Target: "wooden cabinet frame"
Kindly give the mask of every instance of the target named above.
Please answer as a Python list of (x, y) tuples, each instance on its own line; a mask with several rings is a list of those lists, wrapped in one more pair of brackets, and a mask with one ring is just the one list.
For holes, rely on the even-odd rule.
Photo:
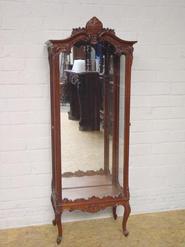
[[(51, 125), (52, 147), (52, 189), (51, 200), (55, 215), (53, 222), (54, 226), (56, 223), (58, 227), (58, 234), (57, 243), (60, 243), (62, 235), (61, 213), (65, 210), (70, 210), (68, 211), (78, 210), (90, 212), (95, 212), (108, 207), (112, 207), (114, 219), (117, 219), (116, 210), (116, 205), (122, 205), (125, 207), (122, 225), (124, 235), (127, 236), (128, 234), (126, 227), (127, 220), (131, 211), (129, 201), (130, 196), (129, 193), (129, 133), (130, 119), (130, 99), (131, 77), (131, 69), (133, 57), (133, 46), (137, 41), (126, 41), (121, 39), (116, 36), (114, 30), (110, 29), (104, 28), (101, 22), (95, 17), (88, 21), (85, 28), (81, 28), (73, 29), (71, 36), (69, 38), (61, 40), (50, 40), (47, 42), (50, 70), (51, 103)], [(114, 94), (113, 105), (114, 110), (113, 143), (113, 167), (113, 184), (118, 176), (117, 162), (118, 164), (118, 149), (119, 145), (118, 136), (118, 126), (119, 114), (118, 110), (119, 100), (119, 77), (120, 55), (125, 54), (125, 76), (124, 107), (124, 160), (123, 183), (122, 192), (117, 196), (106, 196), (102, 198), (95, 196), (93, 196), (87, 199), (81, 198), (74, 200), (70, 200), (62, 197), (62, 187), (61, 174), (62, 170), (61, 157), (60, 120), (60, 103), (59, 60), (59, 54), (62, 52), (69, 53), (72, 46), (82, 40), (91, 44), (95, 44), (98, 42), (105, 41), (113, 45), (115, 49), (114, 64), (115, 70), (113, 90)]]

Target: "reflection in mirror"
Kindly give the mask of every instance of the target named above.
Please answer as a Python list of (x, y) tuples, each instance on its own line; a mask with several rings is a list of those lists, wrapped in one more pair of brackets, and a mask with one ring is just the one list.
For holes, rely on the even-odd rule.
[[(123, 73), (120, 79), (115, 70), (120, 63), (120, 56), (118, 56), (116, 61), (113, 55), (115, 49), (110, 45), (106, 43), (100, 43), (93, 46), (86, 44), (76, 44), (71, 49), (70, 54), (62, 53), (60, 55), (60, 101), (61, 123), (61, 142), (62, 164), (62, 178), (80, 176), (88, 175), (88, 185), (91, 174), (92, 186), (118, 183), (118, 171), (113, 171), (115, 167), (115, 162), (123, 162), (121, 158), (123, 150), (119, 152), (115, 150), (115, 146), (116, 138), (119, 139), (118, 133), (120, 132), (120, 137), (123, 141), (123, 127), (119, 128), (119, 115), (123, 116), (123, 81), (119, 88), (119, 80), (124, 78)], [(63, 188), (72, 186), (62, 179)], [(114, 120), (115, 115), (118, 117), (117, 126), (114, 126)], [(114, 96), (115, 92), (119, 95), (121, 89), (122, 93), (120, 97)], [(121, 60), (121, 67), (124, 68), (124, 61)], [(78, 186), (86, 186), (85, 183)], [(115, 99), (120, 98), (120, 102)], [(119, 102), (122, 106), (119, 108)], [(101, 177), (98, 181), (98, 176)]]

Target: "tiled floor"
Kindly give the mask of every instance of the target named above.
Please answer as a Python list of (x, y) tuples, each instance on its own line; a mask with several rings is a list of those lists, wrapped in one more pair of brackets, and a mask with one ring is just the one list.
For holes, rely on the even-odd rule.
[[(61, 245), (63, 247), (185, 247), (185, 210), (176, 211), (160, 213), (137, 215), (132, 216), (129, 218), (128, 227), (130, 231), (130, 234), (126, 239), (123, 235), (121, 229), (121, 217), (116, 222), (112, 218), (70, 223), (65, 223), (63, 226), (63, 239)], [(52, 247), (57, 246), (55, 241), (57, 234), (57, 228), (51, 225), (43, 225), (45, 226), (27, 227), (18, 229), (2, 230), (0, 232), (0, 247)]]

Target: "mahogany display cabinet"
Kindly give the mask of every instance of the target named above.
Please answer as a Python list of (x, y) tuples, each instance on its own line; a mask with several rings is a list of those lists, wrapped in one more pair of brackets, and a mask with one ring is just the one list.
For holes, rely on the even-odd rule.
[(51, 124), (52, 146), (52, 187), (51, 200), (55, 216), (53, 222), (58, 228), (58, 232), (57, 243), (60, 243), (62, 238), (62, 229), (61, 216), (64, 210), (80, 210), (84, 212), (94, 213), (111, 206), (114, 219), (117, 219), (116, 209), (118, 205), (124, 206), (124, 212), (122, 224), (123, 233), (126, 237), (128, 234), (126, 227), (127, 220), (131, 211), (129, 201), (129, 142), (130, 108), (131, 69), (133, 57), (133, 46), (137, 41), (126, 41), (117, 37), (113, 29), (104, 28), (102, 22), (95, 17), (89, 20), (84, 28), (77, 28), (73, 29), (70, 37), (62, 40), (51, 40), (47, 41), (50, 72), (51, 104)]

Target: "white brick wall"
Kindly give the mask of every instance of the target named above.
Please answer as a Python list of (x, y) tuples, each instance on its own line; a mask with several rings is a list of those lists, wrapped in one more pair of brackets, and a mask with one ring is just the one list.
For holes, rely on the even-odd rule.
[[(43, 43), (49, 39), (57, 39), (64, 38), (69, 35), (72, 27), (84, 26), (87, 21), (94, 15), (100, 18), (106, 27), (113, 27), (123, 39), (138, 40), (138, 44), (135, 47), (132, 82), (131, 141), (130, 164), (130, 180), (132, 212), (136, 213), (185, 208), (185, 34), (184, 30), (185, 20), (185, 0), (179, 0), (113, 0), (52, 0), (0, 0), (0, 138), (0, 228), (16, 227), (26, 225), (50, 223), (53, 216), (50, 200), (51, 166), (49, 77), (49, 72), (46, 48)], [(83, 219), (85, 215), (74, 213), (66, 216), (66, 220)], [(92, 216), (101, 217), (102, 213)]]

